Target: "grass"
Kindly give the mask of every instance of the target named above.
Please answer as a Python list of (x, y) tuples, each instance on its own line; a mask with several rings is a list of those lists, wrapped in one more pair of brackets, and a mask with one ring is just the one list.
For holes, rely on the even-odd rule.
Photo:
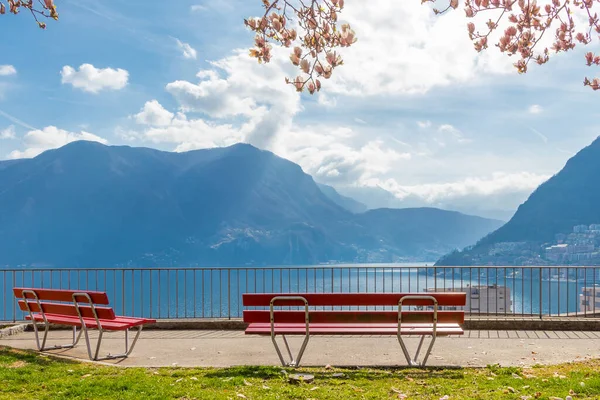
[[(123, 368), (83, 363), (46, 356), (30, 351), (19, 350), (0, 346), (0, 399), (235, 399), (320, 399), (440, 399), (447, 395), (449, 399), (539, 399), (564, 398), (569, 394), (575, 399), (600, 399), (600, 359), (554, 366), (543, 366), (526, 369), (492, 366), (482, 369), (372, 369), (302, 368), (298, 370), (286, 369), (290, 373), (306, 373), (314, 375), (314, 383), (290, 384), (280, 367), (240, 367), (219, 369), (177, 368)], [(340, 373), (344, 376), (333, 376)]]

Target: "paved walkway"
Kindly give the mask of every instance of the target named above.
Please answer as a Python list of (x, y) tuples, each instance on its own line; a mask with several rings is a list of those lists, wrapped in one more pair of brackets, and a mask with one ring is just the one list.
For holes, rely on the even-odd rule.
[[(498, 363), (504, 366), (529, 366), (537, 363), (550, 364), (600, 357), (600, 332), (568, 331), (467, 331), (464, 336), (452, 338), (438, 338), (428, 364), (450, 366), (482, 366)], [(157, 367), (161, 366), (204, 367), (223, 367), (237, 365), (280, 365), (269, 337), (245, 336), (242, 331), (158, 330), (143, 332), (130, 358), (119, 361), (112, 360), (107, 362), (123, 366)], [(406, 365), (396, 337), (359, 336), (318, 336), (311, 338), (302, 361), (303, 366), (323, 366), (329, 364), (337, 366), (383, 366)], [(0, 344), (23, 349), (36, 349), (33, 332), (24, 332), (19, 334), (0, 339)], [(105, 337), (101, 354), (122, 352), (123, 333), (107, 333)], [(76, 349), (48, 351), (52, 353), (87, 360), (87, 353), (83, 337)], [(50, 344), (68, 343), (71, 339), (71, 331), (50, 331)], [(291, 337), (291, 349), (297, 349), (301, 340), (297, 337)], [(410, 346), (416, 346), (417, 339), (409, 338)]]

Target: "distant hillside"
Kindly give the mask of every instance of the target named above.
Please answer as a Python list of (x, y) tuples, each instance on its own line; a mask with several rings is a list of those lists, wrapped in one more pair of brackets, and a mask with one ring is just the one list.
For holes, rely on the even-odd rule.
[(324, 195), (312, 178), (297, 165), (268, 152), (243, 144), (222, 148), (175, 153), (81, 141), (46, 152), (32, 159), (0, 163), (0, 265), (37, 264), (64, 266), (100, 266), (123, 265), (155, 266), (174, 265), (312, 264), (331, 261), (345, 262), (433, 260), (455, 248), (469, 245), (495, 228), (497, 222), (439, 210), (388, 210), (355, 215), (340, 206)]
[(464, 198), (458, 199), (440, 200), (433, 204), (421, 197), (413, 194), (402, 198), (398, 198), (392, 193), (380, 187), (342, 187), (336, 188), (337, 192), (345, 196), (347, 196), (365, 205), (368, 209), (389, 208), (410, 208), (431, 207), (473, 215), (480, 216), (486, 218), (507, 221), (513, 216), (516, 208), (514, 204), (514, 193), (496, 196), (492, 199), (483, 196), (477, 197), (473, 195), (469, 196), (469, 199)]
[(440, 260), (440, 265), (464, 265), (483, 263), (495, 263), (494, 258), (500, 258), (505, 263), (512, 259), (500, 252), (493, 257), (489, 256), (490, 250), (500, 247), (519, 248), (512, 258), (513, 263), (521, 255), (528, 259), (530, 253), (534, 256), (541, 251), (540, 245), (554, 243), (558, 234), (570, 234), (576, 225), (600, 224), (600, 138), (571, 158), (560, 172), (538, 187), (520, 207), (510, 221), (478, 242), (476, 246), (463, 252), (451, 254)]
[(502, 225), (502, 221), (466, 215), (461, 213), (431, 208), (407, 208), (405, 209), (376, 209), (357, 216), (357, 220), (365, 229), (365, 236), (374, 239), (373, 246), (377, 244), (383, 248), (401, 248), (407, 254), (420, 254), (425, 259), (439, 258), (439, 248), (447, 248), (454, 249), (464, 247), (464, 243), (475, 244), (485, 233), (490, 232)]
[(361, 213), (367, 211), (367, 207), (366, 205), (355, 200), (350, 197), (344, 196), (340, 194), (332, 187), (328, 185), (317, 183), (318, 186), (323, 193), (331, 200), (340, 206), (353, 213)]

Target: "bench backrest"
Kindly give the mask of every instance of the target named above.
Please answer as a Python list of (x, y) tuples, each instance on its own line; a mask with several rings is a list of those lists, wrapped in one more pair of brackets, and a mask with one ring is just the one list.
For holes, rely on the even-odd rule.
[[(111, 307), (104, 307), (101, 305), (109, 305), (109, 300), (107, 294), (103, 292), (93, 291), (67, 290), (53, 289), (21, 288), (14, 288), (13, 292), (18, 301), (20, 311), (39, 313), (58, 314), (68, 316), (78, 316), (77, 309), (73, 301), (73, 293), (84, 293), (88, 294), (94, 305), (94, 309), (99, 319), (115, 319), (116, 315)], [(95, 318), (91, 305), (86, 305), (87, 301), (85, 297), (77, 297), (79, 310), (84, 318)], [(35, 297), (30, 291), (36, 292), (37, 301)]]
[[(300, 296), (306, 299), (310, 307), (335, 306), (397, 306), (400, 299), (406, 296), (430, 296), (436, 299), (439, 306), (462, 307), (466, 305), (466, 293), (460, 292), (446, 292), (442, 293), (330, 293), (243, 294), (243, 307), (269, 307), (273, 298), (279, 296)], [(313, 310), (309, 314), (310, 323), (398, 323), (398, 311), (360, 310)], [(274, 320), (278, 323), (305, 323), (305, 310), (280, 310), (281, 306), (305, 306), (304, 302), (300, 300), (278, 300), (274, 307)], [(405, 309), (402, 313), (402, 323), (432, 323), (434, 318), (434, 312), (426, 310), (409, 311)], [(437, 323), (464, 323), (464, 310), (439, 310), (437, 314)], [(270, 323), (270, 310), (248, 310), (243, 311), (244, 323)], [(403, 302), (403, 306), (432, 306), (431, 300), (407, 299)]]
[[(31, 288), (21, 288), (15, 287), (13, 291), (16, 298), (36, 299), (31, 293), (26, 293), (33, 290), (40, 301), (48, 301), (73, 302), (73, 293), (85, 293), (89, 295), (93, 303), (93, 304), (104, 305), (109, 305), (109, 300), (107, 294), (104, 292), (95, 291), (77, 290), (49, 289)], [(83, 298), (77, 298), (79, 299), (83, 300)], [(25, 294), (22, 292), (27, 291)]]
[[(309, 306), (398, 306), (399, 300), (406, 296), (426, 296), (435, 298), (438, 302), (438, 306), (466, 306), (466, 293), (462, 292), (454, 292), (434, 293), (424, 292), (422, 293), (316, 293), (254, 294), (247, 293), (242, 295), (244, 306), (269, 307), (272, 299), (277, 296), (299, 296), (305, 298), (308, 302)], [(402, 302), (404, 306), (432, 306), (431, 300), (418, 299), (408, 299)], [(304, 306), (304, 302), (300, 300), (281, 300), (276, 303), (279, 306)]]

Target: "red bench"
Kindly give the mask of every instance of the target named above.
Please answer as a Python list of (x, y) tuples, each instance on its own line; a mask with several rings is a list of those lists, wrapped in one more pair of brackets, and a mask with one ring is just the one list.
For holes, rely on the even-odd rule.
[[(107, 294), (103, 292), (93, 291), (67, 290), (27, 288), (14, 288), (13, 291), (21, 310), (27, 312), (26, 319), (32, 321), (37, 346), (40, 351), (61, 348), (73, 348), (78, 342), (83, 332), (85, 336), (88, 354), (90, 359), (95, 361), (100, 360), (128, 357), (133, 350), (141, 332), (143, 325), (157, 322), (153, 319), (124, 317), (125, 316), (116, 316), (112, 307), (108, 307), (109, 301)], [(98, 356), (104, 331), (125, 331), (125, 353), (98, 358)], [(72, 344), (45, 347), (50, 324), (68, 325), (73, 327), (73, 340)], [(99, 334), (97, 345), (93, 355), (88, 332), (89, 329), (97, 329)], [(129, 328), (138, 327), (137, 333), (130, 347), (129, 345)], [(38, 332), (38, 323), (44, 323), (44, 334), (41, 345)], [(77, 336), (78, 327), (82, 329)]]
[[(442, 306), (465, 307), (467, 294), (459, 292), (451, 293), (403, 293), (335, 293), (331, 294), (319, 293), (295, 294), (243, 294), (243, 320), (248, 324), (245, 334), (270, 335), (282, 365), (298, 367), (311, 335), (396, 335), (404, 355), (410, 366), (425, 366), (437, 336), (460, 335), (464, 333), (461, 326), (464, 322), (464, 310), (437, 310)], [(285, 335), (304, 335), (304, 340), (296, 357), (293, 357)], [(411, 357), (402, 336), (417, 335), (421, 337), (414, 358)], [(281, 335), (291, 361), (285, 362), (276, 340), (277, 335)], [(417, 361), (425, 336), (431, 336), (431, 341), (421, 363)], [(346, 306), (370, 306), (370, 310), (334, 310)], [(374, 306), (394, 306), (393, 311), (373, 310)], [(402, 307), (417, 306), (427, 308), (422, 310), (407, 310)], [(332, 310), (315, 310), (315, 307), (324, 308), (332, 308)], [(263, 309), (247, 309), (247, 307), (258, 307)], [(284, 310), (280, 307), (297, 308)]]

